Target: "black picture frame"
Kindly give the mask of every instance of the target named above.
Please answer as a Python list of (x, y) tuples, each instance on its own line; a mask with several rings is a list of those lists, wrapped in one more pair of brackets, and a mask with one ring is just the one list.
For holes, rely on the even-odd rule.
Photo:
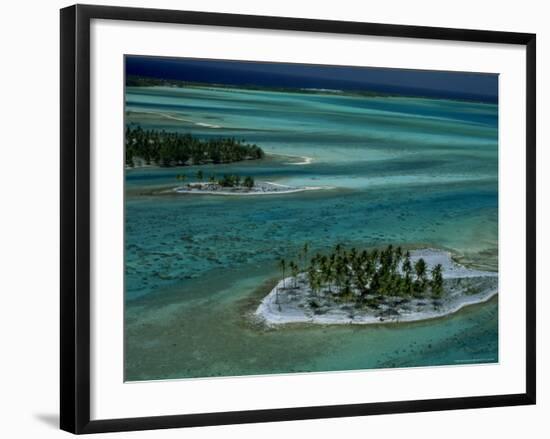
[[(60, 427), (75, 434), (276, 421), (412, 412), (418, 412), (536, 404), (536, 324), (535, 317), (536, 253), (535, 243), (536, 189), (535, 185), (536, 137), (536, 34), (337, 21), (168, 10), (80, 5), (74, 5), (61, 10), (61, 61), (60, 65), (61, 113), (61, 219), (60, 358)], [(526, 161), (527, 165), (526, 256), (526, 358), (525, 393), (485, 396), (275, 409), (143, 417), (137, 418), (90, 420), (90, 132), (90, 23), (92, 19), (119, 20), (298, 31), (476, 42), (522, 45), (526, 47)]]

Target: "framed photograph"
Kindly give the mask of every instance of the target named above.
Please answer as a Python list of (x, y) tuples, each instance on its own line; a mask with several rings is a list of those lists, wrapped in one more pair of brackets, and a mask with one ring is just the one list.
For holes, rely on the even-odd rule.
[(74, 433), (86, 433), (535, 404), (535, 38), (534, 34), (226, 14), (76, 5), (61, 10), (61, 428)]

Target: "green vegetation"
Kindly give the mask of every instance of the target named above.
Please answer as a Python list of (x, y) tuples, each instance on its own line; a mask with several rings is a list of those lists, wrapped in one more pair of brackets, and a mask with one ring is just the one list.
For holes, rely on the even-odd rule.
[(264, 157), (263, 149), (254, 144), (249, 144), (244, 141), (233, 138), (222, 138), (200, 139), (189, 134), (185, 134), (155, 130), (145, 130), (138, 126), (128, 126), (126, 130), (125, 142), (126, 150), (126, 166), (135, 166), (135, 159), (141, 159), (147, 164), (155, 164), (166, 167), (171, 166), (197, 165), (211, 163), (217, 164), (248, 160), (260, 159)]
[(251, 189), (253, 186), (254, 188), (254, 182), (255, 184), (253, 177), (249, 176), (247, 176), (244, 178), (243, 185), (249, 189)]
[[(421, 258), (412, 264), (410, 252), (390, 245), (384, 249), (380, 249), (358, 251), (355, 247), (348, 251), (339, 243), (329, 255), (318, 253), (312, 257), (307, 266), (303, 265), (300, 270), (299, 262), (280, 260), (278, 264), (282, 270), (284, 279), (286, 267), (290, 267), (293, 278), (297, 277), (299, 273), (304, 273), (313, 292), (317, 294), (321, 291), (327, 291), (347, 301), (355, 301), (359, 303), (368, 304), (373, 298), (394, 296), (424, 298), (430, 296), (435, 299), (441, 298), (444, 292), (443, 285), (443, 269), (441, 264), (436, 265), (429, 274), (426, 262)], [(306, 243), (298, 256), (297, 261), (306, 261), (309, 247)]]
[(238, 175), (234, 175), (224, 174), (222, 178), (218, 180), (218, 184), (223, 187), (237, 187), (241, 185), (241, 177)]
[[(242, 178), (241, 176), (232, 174), (224, 174), (222, 178), (218, 178), (213, 174), (208, 177), (208, 183), (221, 186), (226, 188), (231, 187), (245, 187), (249, 189), (254, 188), (255, 181), (253, 177), (249, 176)], [(196, 174), (196, 178), (197, 182), (202, 182), (204, 179), (204, 174), (202, 170), (198, 170)], [(180, 182), (185, 182), (188, 177), (184, 174), (177, 174), (176, 179)]]

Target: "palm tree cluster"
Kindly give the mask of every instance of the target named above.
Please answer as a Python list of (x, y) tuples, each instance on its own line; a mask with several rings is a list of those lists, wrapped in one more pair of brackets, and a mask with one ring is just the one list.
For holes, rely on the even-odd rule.
[[(422, 298), (430, 294), (432, 298), (440, 298), (443, 294), (443, 269), (441, 264), (436, 265), (429, 274), (425, 260), (421, 258), (412, 263), (410, 252), (390, 245), (383, 249), (364, 250), (359, 251), (354, 247), (348, 251), (339, 243), (329, 255), (317, 253), (309, 260), (309, 264), (300, 269), (300, 262), (280, 260), (279, 268), (289, 267), (295, 279), (300, 272), (305, 273), (310, 288), (317, 294), (323, 290), (350, 300), (365, 301), (368, 296), (393, 296)], [(297, 260), (306, 261), (308, 249), (307, 243), (298, 256)]]
[(249, 144), (244, 141), (233, 138), (223, 138), (201, 139), (188, 134), (173, 132), (167, 132), (163, 130), (145, 130), (139, 126), (128, 125), (126, 129), (125, 143), (126, 153), (126, 166), (134, 166), (134, 159), (139, 158), (150, 164), (157, 164), (161, 166), (179, 166), (211, 163), (218, 164), (247, 160), (260, 159), (264, 157), (264, 152), (260, 147), (254, 144)]
[(242, 186), (246, 187), (250, 189), (254, 186), (254, 181), (253, 177), (249, 176), (244, 177), (244, 179), (238, 175), (234, 175), (224, 174), (222, 178), (217, 180), (218, 184), (223, 187), (237, 187)]
[[(233, 174), (225, 174), (220, 178), (216, 177), (216, 175), (212, 174), (208, 177), (208, 182), (212, 184), (216, 184), (222, 187), (245, 187), (249, 189), (254, 187), (255, 182), (254, 178), (250, 176), (245, 176), (243, 179), (241, 176)], [(198, 170), (196, 174), (196, 181), (202, 182), (205, 178), (204, 174), (202, 170)], [(177, 174), (176, 179), (180, 182), (184, 182), (187, 180), (187, 176), (184, 174)]]

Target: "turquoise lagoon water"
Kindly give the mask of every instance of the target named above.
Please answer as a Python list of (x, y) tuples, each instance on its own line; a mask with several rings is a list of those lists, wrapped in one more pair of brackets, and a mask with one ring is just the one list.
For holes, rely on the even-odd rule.
[[(329, 326), (295, 325), (272, 329), (254, 323), (249, 316), (280, 275), (275, 266), (279, 257), (292, 257), (307, 240), (315, 250), (323, 251), (339, 242), (349, 245), (371, 247), (390, 243), (415, 247), (431, 246), (449, 249), (465, 263), (496, 271), (498, 264), (498, 106), (490, 104), (404, 97), (367, 97), (332, 94), (287, 93), (229, 88), (128, 88), (126, 94), (126, 121), (148, 128), (175, 130), (203, 137), (234, 136), (259, 145), (269, 154), (266, 160), (173, 169), (143, 168), (126, 171), (126, 259), (125, 372), (127, 380), (177, 378), (482, 363), (498, 361), (498, 298), (463, 310), (448, 318), (409, 324), (369, 326)], [(331, 189), (282, 195), (240, 197), (172, 194), (162, 191), (176, 185), (175, 175), (183, 172), (192, 177), (199, 168), (205, 173), (251, 175), (260, 180), (300, 186), (323, 186)]]

